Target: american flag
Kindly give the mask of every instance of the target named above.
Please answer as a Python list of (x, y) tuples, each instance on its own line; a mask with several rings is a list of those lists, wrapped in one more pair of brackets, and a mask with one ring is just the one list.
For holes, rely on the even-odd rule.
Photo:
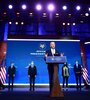
[(83, 67), (85, 68), (82, 68), (82, 74), (83, 78), (87, 84), (88, 86), (89, 82), (89, 78), (87, 68)]
[(1, 84), (4, 84), (6, 80), (6, 69), (5, 62), (5, 58), (4, 60), (3, 58), (2, 63), (0, 67), (0, 80)]

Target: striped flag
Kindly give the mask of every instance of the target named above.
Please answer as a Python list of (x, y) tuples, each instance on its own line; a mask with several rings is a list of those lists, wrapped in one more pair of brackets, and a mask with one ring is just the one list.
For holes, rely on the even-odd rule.
[(1, 84), (4, 84), (6, 80), (6, 68), (5, 63), (5, 59), (3, 59), (2, 62), (0, 69), (0, 80)]
[(87, 69), (85, 67), (83, 68), (82, 69), (82, 74), (83, 78), (88, 86), (89, 82), (89, 78)]

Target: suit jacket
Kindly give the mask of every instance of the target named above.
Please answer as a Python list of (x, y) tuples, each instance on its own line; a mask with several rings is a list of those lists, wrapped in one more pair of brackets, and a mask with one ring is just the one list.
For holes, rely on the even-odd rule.
[(10, 67), (9, 65), (8, 72), (9, 77), (13, 77), (14, 74), (15, 76), (16, 69), (14, 65), (11, 69), (11, 65)]
[[(53, 56), (51, 50), (52, 49), (48, 50), (47, 50), (45, 54), (48, 54), (48, 56)], [(55, 52), (54, 56), (59, 56), (60, 54), (56, 49)], [(43, 59), (46, 60), (46, 58)]]
[(81, 69), (81, 65), (79, 63), (77, 68), (76, 64), (75, 63), (74, 67), (74, 71), (75, 75), (81, 75), (82, 71)]
[(36, 74), (37, 76), (37, 70), (35, 65), (33, 68), (30, 66), (29, 65), (28, 71), (28, 75), (31, 75), (29, 76), (34, 77)]
[[(53, 56), (51, 50), (52, 49), (48, 50), (47, 50), (45, 54), (48, 54), (48, 56)], [(60, 56), (60, 52), (59, 54), (58, 50), (55, 49), (55, 53), (54, 56)], [(55, 65), (53, 64), (48, 64), (48, 67), (53, 67)], [(44, 59), (45, 60), (46, 60), (45, 56)], [(52, 69), (53, 71), (53, 68)], [(51, 69), (50, 68), (50, 70), (51, 70)]]

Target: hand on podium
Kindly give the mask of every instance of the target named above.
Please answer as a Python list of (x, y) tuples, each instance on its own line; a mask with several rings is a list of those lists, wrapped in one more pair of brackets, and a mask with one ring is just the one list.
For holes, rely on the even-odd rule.
[(48, 53), (46, 53), (45, 56), (46, 58), (48, 55)]
[(64, 53), (61, 53), (60, 56), (64, 56)]

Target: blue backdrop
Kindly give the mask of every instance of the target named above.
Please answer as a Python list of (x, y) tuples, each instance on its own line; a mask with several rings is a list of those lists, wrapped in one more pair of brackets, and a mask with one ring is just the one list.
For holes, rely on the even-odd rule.
[[(32, 61), (34, 61), (37, 68), (37, 71), (36, 84), (48, 84), (48, 75), (47, 66), (44, 60), (44, 54), (46, 50), (50, 49), (49, 47), (50, 41), (51, 41), (53, 40), (47, 41), (49, 40), (29, 40), (29, 41), (27, 40), (23, 41), (17, 40), (13, 41), (15, 40), (8, 40), (7, 45), (7, 51), (6, 60), (7, 58), (6, 62), (7, 70), (9, 65), (10, 65), (11, 61), (14, 61), (15, 62), (16, 70), (15, 83), (20, 84), (27, 84), (29, 83), (28, 76), (28, 64)], [(80, 64), (81, 63), (80, 48), (80, 42), (78, 41), (62, 41), (58, 40), (54, 42), (56, 42), (56, 47), (59, 52), (64, 52), (64, 53), (67, 58), (68, 65), (70, 69), (70, 72), (69, 83), (73, 84), (74, 82), (75, 84), (75, 79), (73, 69), (73, 65), (75, 64), (75, 60), (79, 60)], [(62, 77), (61, 72), (62, 64), (60, 64), (59, 67), (60, 67), (59, 70), (59, 78), (61, 84), (62, 82)], [(7, 81), (8, 83), (8, 78)]]

